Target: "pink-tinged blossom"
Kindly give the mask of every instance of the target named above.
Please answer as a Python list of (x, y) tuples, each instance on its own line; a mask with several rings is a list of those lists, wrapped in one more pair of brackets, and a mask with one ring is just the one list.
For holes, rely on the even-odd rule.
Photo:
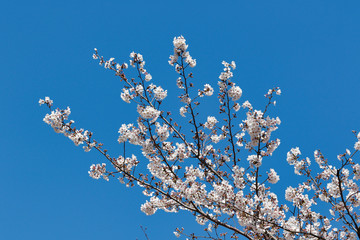
[(184, 83), (181, 78), (182, 77), (179, 77), (176, 82), (178, 88), (180, 89), (184, 89), (185, 87), (184, 88)]
[(122, 124), (118, 132), (119, 134), (118, 142), (120, 143), (124, 142), (129, 141), (129, 143), (136, 145), (142, 145), (143, 141), (144, 143), (144, 138), (142, 132), (140, 128), (136, 128), (133, 124)]
[(290, 186), (286, 189), (285, 194), (285, 198), (287, 201), (291, 201), (292, 202), (296, 195), (296, 189), (294, 189), (294, 188)]
[(45, 99), (40, 99), (39, 102), (40, 107), (42, 104), (47, 104), (50, 108), (53, 104), (53, 102), (49, 97), (45, 97)]
[(144, 107), (140, 105), (139, 104), (137, 110), (141, 117), (145, 119), (152, 119), (152, 122), (156, 121), (156, 120), (159, 116), (161, 111), (157, 110), (151, 106), (148, 106)]
[(222, 61), (222, 63), (224, 66), (224, 71), (220, 73), (219, 79), (222, 80), (218, 82), (218, 84), (220, 88), (220, 92), (223, 92), (226, 88), (226, 83), (229, 79), (233, 77), (233, 73), (231, 71), (230, 64), (225, 61)]
[(187, 108), (185, 107), (181, 107), (179, 111), (180, 111), (180, 114), (182, 117), (186, 117), (185, 114), (187, 112)]
[(176, 143), (176, 148), (173, 153), (169, 156), (169, 160), (173, 161), (174, 160), (178, 160), (182, 161), (190, 157), (190, 152), (184, 143)]
[(225, 92), (226, 88), (227, 90), (227, 85), (225, 81), (228, 79), (224, 78), (226, 79), (222, 81), (218, 81), (218, 84), (220, 92)]
[(280, 143), (280, 139), (276, 139), (276, 140), (271, 141), (268, 143), (267, 152), (266, 150), (266, 155), (269, 156), (269, 155), (271, 156), (274, 151), (278, 148), (281, 142)]
[(284, 231), (284, 236), (286, 240), (291, 240), (295, 239), (295, 234), (292, 233), (295, 232), (299, 232), (300, 228), (300, 224), (298, 220), (293, 216), (291, 216), (285, 223), (283, 227), (288, 230), (286, 231)]
[(251, 103), (250, 102), (246, 100), (242, 105), (242, 106), (244, 109), (247, 108), (250, 110), (252, 110), (253, 109)]
[(262, 156), (254, 155), (249, 155), (247, 158), (247, 159), (249, 162), (251, 168), (255, 166), (256, 167), (260, 167), (262, 163)]
[(211, 139), (213, 143), (217, 143), (222, 140), (225, 139), (225, 136), (222, 134), (218, 135), (211, 135), (210, 139)]
[(168, 125), (164, 124), (161, 127), (160, 123), (156, 123), (156, 132), (158, 136), (160, 141), (162, 142), (166, 141), (170, 134), (169, 132), (169, 128)]
[(212, 87), (210, 86), (212, 85), (206, 84), (204, 85), (204, 89), (203, 91), (206, 96), (212, 96), (214, 91)]
[(144, 89), (142, 85), (137, 85), (135, 90), (137, 94), (142, 96), (144, 91)]
[[(219, 77), (219, 79), (225, 81), (231, 78), (232, 76), (233, 78), (233, 73), (231, 72), (222, 72)], [(222, 84), (221, 85), (218, 81), (218, 84), (222, 90), (225, 86)]]
[(69, 133), (68, 138), (73, 141), (76, 146), (77, 146), (84, 143), (84, 142), (88, 140), (88, 131), (83, 130), (85, 129), (79, 129), (81, 130), (76, 130), (73, 132)]
[(235, 101), (239, 100), (242, 95), (242, 90), (241, 88), (237, 86), (232, 86), (234, 87), (231, 87), (228, 93), (229, 94), (229, 98), (230, 96), (234, 102)]
[(327, 184), (327, 189), (329, 194), (334, 198), (339, 198), (340, 196), (339, 182), (337, 177), (333, 177), (331, 182)]
[(145, 75), (145, 81), (150, 82), (148, 81), (152, 80), (152, 78), (151, 73), (150, 75), (149, 73)]
[(314, 158), (316, 162), (321, 169), (323, 169), (327, 166), (325, 166), (325, 162), (321, 153), (319, 152), (321, 151), (315, 150), (314, 153)]
[(130, 94), (129, 90), (125, 89), (123, 89), (123, 92), (121, 94), (121, 98), (124, 102), (129, 103), (130, 103), (130, 102), (133, 98), (134, 97)]
[(89, 143), (85, 146), (83, 146), (83, 148), (85, 152), (89, 152), (92, 148), (96, 146), (96, 143), (94, 142), (90, 143)]
[(301, 153), (298, 147), (294, 148), (292, 148), (287, 154), (287, 161), (290, 165), (294, 165), (298, 159), (301, 154)]
[[(170, 57), (169, 64), (173, 66), (176, 62), (177, 63), (179, 57), (180, 57), (185, 60), (186, 63), (191, 67), (195, 67), (196, 65), (196, 59), (194, 59), (191, 57), (189, 52), (187, 51), (188, 45), (186, 45), (186, 41), (184, 37), (182, 36), (178, 37), (175, 37), (173, 41), (174, 51), (174, 55), (171, 55)], [(175, 66), (177, 72), (180, 72), (181, 70), (180, 66), (178, 65)]]
[(185, 62), (189, 64), (190, 67), (195, 67), (196, 65), (196, 59), (194, 59), (190, 56), (188, 56), (187, 58), (186, 56)]
[(146, 201), (145, 203), (141, 205), (141, 211), (145, 213), (147, 215), (153, 215), (157, 210), (157, 208), (153, 206), (154, 205), (150, 202), (152, 201), (148, 202), (150, 201)]
[(268, 181), (273, 184), (276, 184), (279, 180), (280, 179), (275, 170), (271, 168), (269, 173), (268, 174)]
[(213, 190), (208, 194), (208, 198), (212, 201), (219, 203), (220, 205), (230, 201), (232, 201), (235, 199), (235, 195), (233, 190), (233, 186), (227, 181), (223, 181), (220, 183), (214, 183), (213, 186)]
[(188, 104), (192, 103), (191, 102), (191, 98), (186, 95), (182, 95), (180, 96), (181, 102)]
[(233, 108), (236, 112), (240, 110), (241, 107), (239, 103), (235, 103), (233, 107)]
[[(261, 111), (257, 110), (249, 110), (246, 115), (247, 115), (247, 119), (242, 122), (244, 123), (240, 124), (240, 128), (241, 127), (243, 131), (247, 131), (250, 136), (251, 140), (248, 144), (247, 148), (251, 148), (251, 146), (258, 146), (259, 142), (260, 141), (264, 143), (268, 142), (270, 138), (272, 132), (276, 130), (279, 127), (277, 127), (281, 122), (279, 118), (274, 119), (268, 117), (264, 118), (263, 114)], [(262, 127), (266, 129), (266, 131), (262, 131)]]
[(269, 89), (268, 92), (265, 96), (266, 97), (268, 97), (274, 93), (277, 95), (281, 95), (281, 91), (279, 87), (275, 87), (277, 88)]
[(155, 153), (155, 148), (153, 143), (150, 139), (146, 139), (146, 140), (142, 142), (141, 147), (142, 145), (142, 153), (146, 158), (149, 154), (150, 155)]
[(102, 177), (107, 181), (109, 181), (109, 179), (106, 173), (106, 164), (104, 163), (100, 164), (95, 164), (91, 165), (89, 173), (89, 176), (95, 179), (100, 179), (98, 178)]
[(245, 183), (246, 183), (244, 178), (245, 170), (245, 169), (236, 165), (232, 168), (233, 172), (232, 176), (234, 180), (234, 186), (240, 189), (244, 189), (245, 187)]
[(155, 98), (155, 99), (160, 101), (164, 100), (167, 96), (167, 90), (165, 90), (161, 87), (159, 87), (161, 86), (157, 87), (153, 90)]
[(346, 149), (346, 153), (347, 155), (351, 155), (351, 151), (348, 149)]
[(138, 161), (136, 156), (132, 154), (132, 156), (130, 157), (124, 158), (123, 156), (119, 156), (116, 160), (117, 165), (118, 169), (123, 171), (126, 172), (131, 172), (134, 167), (138, 165), (139, 161)]
[(354, 179), (357, 180), (359, 180), (360, 178), (360, 165), (358, 164), (356, 164), (352, 166), (354, 175)]
[(113, 64), (113, 60), (114, 62), (115, 58), (110, 58), (109, 60), (105, 62), (104, 67), (105, 69), (109, 69)]
[(186, 51), (188, 47), (188, 45), (186, 45), (186, 39), (182, 36), (178, 37), (175, 37), (173, 41), (174, 48), (184, 51)]
[(360, 141), (359, 141), (355, 143), (354, 148), (355, 150), (360, 151)]
[(69, 128), (65, 125), (64, 125), (63, 121), (68, 119), (68, 115), (69, 116), (71, 112), (69, 107), (66, 108), (68, 109), (62, 110), (56, 109), (55, 111), (51, 111), (51, 113), (50, 114), (46, 114), (43, 120), (44, 122), (48, 124), (53, 128), (55, 132), (59, 133), (63, 133), (67, 136), (66, 132), (68, 129)]
[(307, 166), (310, 166), (311, 162), (309, 158), (307, 156), (307, 158), (294, 162), (294, 164), (290, 164), (290, 165), (294, 165), (294, 173), (298, 175), (301, 175), (302, 174), (301, 171), (306, 169)]
[(213, 116), (208, 116), (207, 119), (207, 121), (204, 125), (204, 127), (209, 129), (213, 129), (216, 124), (217, 123), (218, 123), (217, 119)]
[(197, 223), (201, 225), (205, 225), (208, 220), (209, 219), (207, 219), (204, 217), (200, 215), (197, 215), (196, 218)]
[(237, 134), (236, 133), (235, 138), (237, 138), (237, 140), (236, 145), (240, 147), (244, 146), (243, 145), (244, 138), (245, 134), (245, 132), (242, 132)]

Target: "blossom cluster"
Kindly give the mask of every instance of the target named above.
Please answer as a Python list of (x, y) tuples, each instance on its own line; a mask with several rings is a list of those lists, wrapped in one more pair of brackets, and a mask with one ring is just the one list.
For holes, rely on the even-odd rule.
[[(190, 67), (195, 67), (196, 65), (196, 59), (193, 59), (190, 55), (188, 51), (187, 52), (188, 45), (186, 45), (186, 41), (184, 37), (182, 36), (178, 37), (175, 37), (173, 41), (174, 49), (174, 55), (171, 55), (170, 57), (169, 64), (173, 66), (178, 60), (180, 56), (181, 56)], [(179, 71), (181, 70), (178, 70), (183, 68), (178, 64), (176, 64), (175, 68)]]

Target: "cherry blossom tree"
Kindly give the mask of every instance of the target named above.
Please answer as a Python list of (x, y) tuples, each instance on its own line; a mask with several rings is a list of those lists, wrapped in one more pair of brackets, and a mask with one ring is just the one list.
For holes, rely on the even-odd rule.
[[(194, 75), (189, 71), (196, 66), (196, 60), (190, 56), (185, 38), (181, 36), (173, 39), (174, 53), (170, 57), (169, 64), (174, 67), (177, 77), (178, 96), (182, 104), (181, 109), (165, 109), (162, 104), (169, 96), (167, 90), (152, 83), (152, 76), (145, 68), (145, 62), (142, 54), (131, 52), (130, 63), (117, 63), (113, 57), (105, 61), (96, 48), (93, 57), (102, 66), (114, 72), (123, 84), (121, 98), (124, 102), (135, 105), (139, 115), (136, 123), (123, 124), (120, 128), (118, 142), (122, 145), (124, 154), (119, 156), (111, 156), (100, 141), (94, 139), (95, 135), (90, 131), (75, 127), (74, 121), (69, 119), (70, 109), (54, 109), (52, 100), (47, 96), (38, 103), (47, 105), (50, 111), (44, 118), (44, 122), (51, 126), (56, 132), (65, 135), (77, 145), (83, 145), (83, 149), (87, 152), (93, 149), (101, 154), (107, 162), (90, 166), (89, 175), (96, 180), (102, 178), (108, 181), (116, 178), (122, 183), (132, 187), (137, 185), (149, 199), (141, 205), (141, 210), (149, 216), (159, 210), (169, 212), (188, 211), (193, 214), (198, 224), (204, 225), (203, 235), (188, 234), (183, 228), (177, 228), (174, 233), (176, 237), (191, 239), (351, 239), (360, 238), (360, 218), (359, 214), (360, 196), (359, 187), (360, 165), (353, 159), (360, 149), (360, 134), (353, 130), (356, 140), (353, 152), (348, 149), (337, 157), (339, 161), (330, 163), (320, 150), (315, 150), (313, 158), (318, 166), (311, 166), (310, 157), (301, 158), (301, 153), (298, 147), (292, 148), (287, 154), (287, 162), (294, 167), (294, 174), (303, 176), (304, 181), (294, 187), (290, 186), (282, 193), (271, 192), (271, 186), (278, 183), (280, 178), (275, 169), (263, 169), (262, 163), (270, 158), (280, 144), (280, 139), (272, 139), (272, 133), (277, 130), (281, 122), (279, 118), (268, 116), (268, 109), (276, 104), (275, 97), (281, 94), (280, 88), (276, 87), (269, 90), (265, 95), (266, 103), (263, 109), (255, 109), (249, 101), (241, 102), (242, 90), (233, 80), (233, 71), (236, 67), (235, 62), (221, 62), (225, 69), (220, 74), (216, 89), (208, 83), (198, 90), (192, 80)], [(219, 113), (215, 116), (202, 116), (200, 105), (215, 94), (219, 102)], [(141, 149), (141, 155), (126, 154), (125, 149), (128, 144), (134, 145)], [(314, 209), (317, 204), (327, 205), (329, 212), (316, 212)], [(136, 78), (128, 77), (126, 73), (129, 65), (137, 71)], [(278, 194), (285, 194), (286, 203), (279, 203)], [(246, 111), (246, 119), (239, 120), (239, 111)]]

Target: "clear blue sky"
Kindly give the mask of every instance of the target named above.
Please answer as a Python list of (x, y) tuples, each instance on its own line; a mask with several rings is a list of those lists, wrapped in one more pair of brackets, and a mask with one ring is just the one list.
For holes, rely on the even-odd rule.
[(278, 169), (281, 180), (276, 190), (282, 195), (285, 185), (297, 183), (286, 161), (286, 152), (292, 147), (299, 146), (304, 154), (312, 157), (314, 150), (320, 148), (332, 160), (347, 147), (353, 147), (354, 139), (351, 130), (360, 130), (359, 92), (360, 88), (360, 1), (305, 1), (221, 1), (157, 1), (2, 1), (0, 9), (1, 45), (0, 72), (1, 132), (0, 231), (2, 239), (89, 239), (145, 239), (139, 225), (147, 227), (150, 239), (173, 239), (174, 227), (183, 226), (190, 232), (199, 228), (190, 214), (167, 214), (160, 212), (148, 217), (140, 211), (140, 204), (146, 200), (138, 189), (128, 189), (114, 180), (109, 182), (92, 180), (87, 174), (90, 164), (104, 162), (95, 152), (85, 153), (66, 138), (56, 134), (42, 120), (46, 110), (38, 106), (38, 98), (50, 95), (59, 107), (70, 106), (77, 125), (95, 132), (97, 139), (102, 140), (115, 155), (120, 153), (120, 147), (117, 143), (117, 131), (121, 124), (133, 122), (135, 118), (131, 106), (120, 100), (121, 85), (112, 73), (101, 68), (91, 57), (93, 48), (97, 47), (103, 56), (114, 57), (120, 61), (128, 61), (129, 52), (136, 51), (142, 53), (147, 63), (147, 69), (157, 83), (170, 90), (174, 89), (177, 76), (167, 62), (172, 50), (173, 36), (184, 35), (189, 43), (191, 55), (197, 59), (198, 65), (193, 71), (198, 82), (216, 84), (220, 72), (222, 60), (236, 60), (237, 66), (234, 79), (243, 90), (243, 100), (250, 100), (255, 107), (262, 108), (266, 100), (262, 97), (270, 87), (279, 86), (283, 92), (272, 115), (281, 117), (282, 123), (275, 136), (283, 140), (274, 157), (263, 164)]

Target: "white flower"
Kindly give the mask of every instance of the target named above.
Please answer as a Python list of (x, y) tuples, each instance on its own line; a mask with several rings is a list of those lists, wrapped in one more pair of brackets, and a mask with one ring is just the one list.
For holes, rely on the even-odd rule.
[(253, 168), (253, 166), (258, 167), (260, 167), (262, 164), (262, 156), (254, 155), (249, 155), (247, 159), (249, 162), (251, 168)]
[(239, 103), (235, 103), (233, 107), (233, 108), (236, 112), (240, 110), (241, 107)]
[(203, 90), (205, 95), (210, 96), (212, 96), (214, 91), (212, 87), (208, 84), (205, 84), (204, 86), (204, 90)]
[(126, 103), (130, 103), (130, 100), (133, 98), (130, 94), (129, 90), (125, 89), (123, 89), (123, 93), (121, 93), (121, 96), (120, 94), (122, 100), (126, 102)]
[(136, 90), (135, 90), (139, 95), (143, 95), (144, 89), (142, 85), (137, 85), (136, 88)]
[(207, 121), (204, 125), (205, 128), (212, 129), (218, 122), (216, 118), (212, 116), (208, 116), (207, 119)]
[(190, 56), (188, 56), (185, 60), (185, 62), (189, 64), (190, 67), (195, 67), (196, 65), (196, 59), (194, 59)]
[(152, 78), (151, 73), (150, 75), (149, 73), (145, 75), (145, 81), (147, 81), (147, 82), (151, 80)]
[(162, 127), (159, 123), (155, 123), (157, 124), (156, 126), (156, 130), (157, 134), (159, 137), (161, 142), (167, 141), (165, 140), (169, 137), (170, 133), (169, 135), (169, 129), (168, 125), (164, 124)]
[(354, 146), (355, 150), (356, 150), (360, 151), (360, 141), (359, 141), (357, 142), (356, 142)]
[(351, 155), (351, 153), (349, 149), (346, 149), (346, 153), (347, 155)]
[(177, 87), (180, 89), (184, 89), (184, 87), (185, 89), (184, 84), (182, 80), (180, 76), (177, 80)]
[(228, 92), (230, 98), (231, 97), (233, 101), (237, 101), (242, 96), (242, 92), (241, 88), (237, 86), (233, 86), (233, 88), (232, 86)]
[(242, 104), (242, 106), (244, 109), (247, 108), (250, 110), (252, 109), (252, 107), (251, 103), (247, 100)]
[(285, 199), (288, 201), (293, 202), (291, 201), (295, 198), (296, 194), (296, 189), (290, 186), (288, 187), (287, 188), (285, 192)]
[(157, 210), (157, 208), (152, 205), (154, 204), (152, 204), (150, 200), (150, 202), (146, 201), (145, 203), (141, 205), (141, 211), (145, 213), (147, 215), (153, 215)]
[(186, 46), (186, 41), (184, 37), (182, 36), (178, 36), (180, 37), (175, 37), (173, 41), (174, 48), (179, 49), (185, 51), (187, 50), (188, 46), (187, 44)]
[(210, 222), (208, 225), (208, 228), (206, 229), (207, 231), (212, 232), (212, 228), (213, 226)]
[(185, 117), (185, 112), (186, 114), (187, 110), (185, 107), (181, 107), (180, 110), (180, 115), (183, 117)]
[(356, 180), (360, 179), (360, 165), (358, 164), (356, 164), (352, 166), (354, 174), (354, 179)]
[(98, 164), (94, 165), (94, 164), (90, 166), (89, 176), (95, 179), (100, 179), (98, 178), (102, 177), (106, 180), (109, 181), (109, 179), (107, 175), (106, 174), (106, 164), (104, 163), (100, 164), (102, 165)]
[(143, 107), (139, 105), (138, 108), (138, 112), (141, 116), (142, 117), (146, 119), (152, 119), (152, 121), (156, 121), (156, 120), (159, 116), (161, 112), (150, 106), (146, 106), (146, 108)]
[(188, 104), (192, 103), (191, 102), (191, 98), (190, 98), (186, 95), (182, 95), (181, 97), (180, 95), (181, 102)]
[(159, 86), (160, 87), (156, 87), (153, 91), (155, 95), (155, 99), (158, 100), (162, 101), (162, 100), (166, 98), (167, 94), (167, 90), (165, 90)]
[(55, 132), (59, 133), (63, 133), (66, 136), (68, 136), (67, 129), (68, 131), (68, 127), (67, 126), (63, 124), (63, 121), (68, 119), (68, 115), (69, 116), (71, 112), (69, 106), (67, 109), (63, 110), (56, 109), (55, 111), (51, 111), (51, 113), (50, 114), (46, 114), (43, 120), (44, 122), (48, 124), (53, 128)]
[(278, 182), (280, 178), (279, 177), (274, 169), (270, 169), (270, 172), (268, 174), (268, 181), (273, 184), (277, 183)]
[(213, 143), (218, 143), (221, 139), (221, 137), (217, 135), (213, 135), (210, 137)]
[(110, 68), (113, 63), (113, 60), (116, 58), (111, 58), (107, 61), (106, 61), (104, 66), (106, 69)]
[(81, 130), (76, 130), (68, 135), (69, 139), (73, 141), (76, 146), (81, 145), (79, 144), (83, 144), (83, 142), (88, 140), (88, 131), (84, 131), (83, 129), (79, 129)]
[(39, 103), (40, 107), (42, 104), (47, 104), (50, 108), (53, 104), (53, 102), (49, 97), (45, 97), (45, 99), (39, 99)]
[(292, 148), (287, 154), (287, 161), (290, 165), (294, 165), (299, 157), (300, 154), (301, 156), (301, 153), (298, 147), (294, 148)]

